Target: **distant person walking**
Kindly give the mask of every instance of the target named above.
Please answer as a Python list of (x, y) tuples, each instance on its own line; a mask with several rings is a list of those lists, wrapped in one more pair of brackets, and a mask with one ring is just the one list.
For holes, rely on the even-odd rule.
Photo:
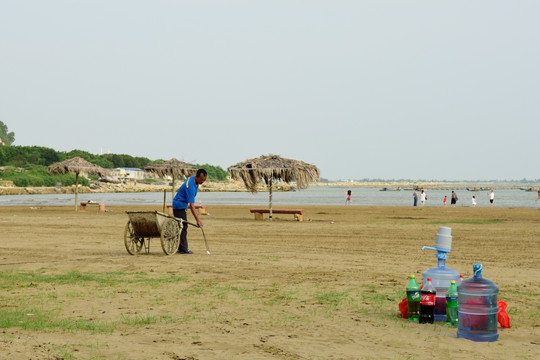
[(418, 198), (419, 196), (417, 190), (415, 189), (413, 193), (413, 206), (415, 206), (416, 207), (418, 203)]
[(447, 205), (447, 197), (445, 194), (443, 201), (443, 206), (446, 207)]
[(477, 204), (475, 196), (473, 194), (471, 202), (472, 203), (472, 207), (476, 207), (476, 203)]
[(423, 191), (425, 190), (422, 190), (420, 196), (420, 200), (422, 208), (423, 207), (425, 203), (425, 202), (427, 199), (427, 194)]
[(352, 192), (353, 191), (349, 190), (347, 192), (346, 202), (345, 205), (347, 206), (351, 205), (351, 198)]
[(490, 204), (490, 206), (493, 207), (494, 205), (494, 192), (492, 189), (489, 194), (488, 193)]
[(454, 192), (456, 191), (452, 191), (451, 198), (451, 207), (455, 207), (458, 200), (458, 197), (456, 193)]

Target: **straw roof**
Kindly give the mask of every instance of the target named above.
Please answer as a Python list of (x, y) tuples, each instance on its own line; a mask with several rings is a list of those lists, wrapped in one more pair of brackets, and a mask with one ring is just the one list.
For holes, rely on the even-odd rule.
[(242, 180), (248, 190), (254, 193), (257, 192), (257, 187), (261, 179), (267, 184), (272, 180), (281, 180), (287, 182), (296, 181), (297, 189), (304, 189), (308, 187), (310, 182), (314, 182), (319, 180), (320, 172), (316, 166), (302, 161), (284, 158), (277, 155), (268, 154), (270, 155), (264, 155), (258, 158), (249, 159), (243, 162), (238, 163), (229, 167), (228, 170), (234, 180)]
[(78, 175), (86, 175), (90, 173), (99, 175), (100, 176), (105, 176), (109, 174), (109, 171), (97, 165), (91, 163), (80, 157), (74, 157), (61, 162), (54, 163), (48, 167), (48, 171), (53, 174), (57, 174), (74, 173)]
[(105, 176), (109, 174), (109, 171), (97, 165), (91, 163), (80, 157), (75, 157), (61, 162), (54, 163), (48, 167), (48, 171), (53, 174), (75, 173), (76, 177), (75, 186), (75, 209), (77, 212), (78, 188), (78, 183), (79, 175), (86, 175), (90, 173), (97, 174), (100, 176)]
[(145, 171), (152, 172), (156, 174), (161, 177), (170, 176), (174, 178), (179, 178), (183, 176), (189, 176), (194, 175), (198, 170), (191, 165), (173, 158), (171, 160), (163, 162), (159, 164), (155, 164), (145, 167)]

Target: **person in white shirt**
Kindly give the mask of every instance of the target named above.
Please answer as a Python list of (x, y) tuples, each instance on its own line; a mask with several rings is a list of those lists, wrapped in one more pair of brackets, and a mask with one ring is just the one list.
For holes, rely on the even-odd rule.
[(495, 206), (494, 205), (493, 202), (494, 204), (494, 192), (492, 189), (489, 194), (488, 194), (490, 202), (491, 207)]
[(476, 205), (476, 200), (475, 196), (472, 196), (472, 207), (475, 207)]
[(427, 198), (427, 194), (422, 189), (420, 196), (421, 207), (422, 206), (424, 206), (424, 204)]

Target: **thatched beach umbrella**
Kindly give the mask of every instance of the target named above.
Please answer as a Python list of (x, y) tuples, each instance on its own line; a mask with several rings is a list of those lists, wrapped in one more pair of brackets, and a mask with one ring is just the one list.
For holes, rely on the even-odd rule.
[(80, 174), (85, 175), (92, 173), (101, 176), (105, 176), (109, 174), (109, 171), (97, 165), (91, 163), (80, 157), (74, 157), (61, 162), (54, 163), (48, 167), (48, 171), (53, 174), (58, 174), (75, 173), (76, 177), (75, 192), (75, 210), (77, 210), (78, 192), (78, 179)]
[(281, 180), (287, 182), (296, 181), (298, 190), (307, 188), (310, 182), (314, 182), (319, 180), (320, 172), (316, 166), (298, 160), (288, 159), (275, 155), (264, 155), (258, 158), (249, 159), (243, 162), (238, 163), (229, 167), (228, 170), (234, 180), (242, 180), (249, 191), (253, 193), (257, 193), (257, 187), (263, 179), (269, 190), (269, 216), (272, 220), (272, 186), (273, 180)]
[(174, 197), (175, 189), (175, 180), (181, 177), (194, 175), (197, 171), (197, 169), (190, 165), (173, 157), (171, 160), (162, 162), (162, 163), (150, 165), (145, 167), (145, 171), (151, 172), (161, 177), (170, 176), (172, 177), (172, 197)]

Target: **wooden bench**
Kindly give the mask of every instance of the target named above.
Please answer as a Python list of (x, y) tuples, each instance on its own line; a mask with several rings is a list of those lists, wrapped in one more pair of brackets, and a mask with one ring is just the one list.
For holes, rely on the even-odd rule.
[[(271, 214), (293, 214), (296, 221), (303, 221), (303, 217), (304, 211), (303, 209), (273, 209)], [(270, 209), (250, 209), (250, 212), (255, 214), (255, 220), (263, 220), (263, 214), (271, 212), (268, 210)]]
[(98, 206), (98, 211), (100, 212), (104, 212), (106, 211), (105, 206), (106, 205), (95, 202), (81, 202), (80, 205), (80, 211), (86, 211), (86, 206), (93, 205)]
[[(208, 213), (206, 211), (206, 205), (195, 205), (195, 209), (196, 208), (199, 215), (208, 215)], [(167, 205), (169, 215), (173, 215), (173, 210), (172, 205)]]

